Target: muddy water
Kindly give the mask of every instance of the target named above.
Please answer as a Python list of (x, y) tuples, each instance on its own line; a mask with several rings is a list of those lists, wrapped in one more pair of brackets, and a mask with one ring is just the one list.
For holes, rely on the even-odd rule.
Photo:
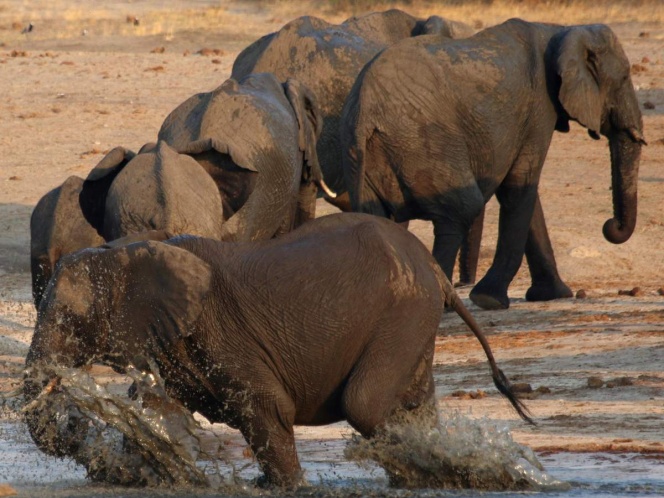
[[(305, 437), (298, 438), (298, 450), (310, 487), (299, 490), (296, 494), (307, 496), (354, 494), (408, 496), (472, 496), (472, 491), (441, 490), (470, 482), (473, 486), (488, 489), (538, 489), (547, 497), (636, 496), (660, 496), (664, 494), (664, 477), (661, 460), (638, 454), (556, 454), (536, 456), (513, 441), (507, 429), (495, 426), (488, 420), (472, 420), (460, 414), (442, 414), (438, 426), (425, 429), (412, 424), (391, 428), (383, 439), (370, 444), (355, 437), (339, 437), (339, 433), (308, 429)], [(198, 422), (184, 414), (169, 418), (112, 395), (84, 374), (75, 373), (68, 379), (65, 371), (60, 395), (67, 394), (59, 403), (76, 403), (80, 412), (89, 416), (92, 436), (88, 435), (85, 446), (94, 459), (77, 456), (76, 460), (49, 457), (36, 449), (17, 413), (7, 408), (0, 430), (0, 481), (9, 483), (25, 496), (185, 496), (255, 495), (263, 493), (250, 485), (260, 473), (257, 465), (243, 453), (244, 446), (241, 437), (234, 431)], [(147, 483), (168, 485), (156, 488), (131, 488), (96, 484), (85, 478), (92, 459), (97, 479), (105, 477), (103, 468), (125, 468), (128, 472), (114, 473), (111, 482), (133, 482), (138, 474), (130, 471), (141, 468), (143, 479), (147, 468), (153, 480)], [(385, 474), (376, 461), (403, 472), (410, 468), (408, 486), (416, 489), (398, 490), (389, 488)], [(121, 433), (139, 447), (142, 460), (121, 461), (117, 444)], [(141, 382), (141, 392), (168, 402), (156, 379), (134, 377)], [(510, 496), (509, 492), (486, 493), (482, 496)]]

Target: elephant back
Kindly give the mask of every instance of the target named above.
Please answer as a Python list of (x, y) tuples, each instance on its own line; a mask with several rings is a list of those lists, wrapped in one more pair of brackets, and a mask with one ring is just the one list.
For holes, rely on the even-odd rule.
[(230, 79), (211, 92), (197, 94), (183, 103), (170, 113), (162, 125), (158, 135), (158, 139), (167, 143), (178, 152), (192, 153), (191, 144), (205, 140), (212, 141), (211, 146), (229, 154), (238, 166), (254, 172), (270, 166), (264, 163), (266, 150), (270, 154), (287, 154), (287, 162), (292, 165), (298, 161), (297, 141), (293, 139), (299, 133), (289, 103), (285, 96), (281, 85), (273, 75), (262, 74), (248, 76), (240, 82)]
[(189, 156), (177, 153), (164, 142), (159, 142), (155, 148), (135, 156), (117, 176), (110, 188), (106, 202), (106, 217), (104, 225), (109, 229), (109, 241), (147, 230), (163, 230), (176, 234), (185, 233), (219, 239), (222, 223), (221, 198), (214, 181), (196, 161)]

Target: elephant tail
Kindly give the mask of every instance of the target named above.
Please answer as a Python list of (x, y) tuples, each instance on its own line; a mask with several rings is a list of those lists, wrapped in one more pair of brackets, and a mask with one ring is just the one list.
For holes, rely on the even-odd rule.
[(441, 289), (445, 297), (445, 306), (454, 310), (462, 319), (471, 330), (479, 341), (484, 351), (489, 363), (492, 374), (493, 382), (500, 393), (507, 398), (522, 419), (532, 425), (536, 425), (532, 418), (529, 410), (514, 390), (510, 382), (502, 370), (498, 367), (489, 344), (482, 329), (467, 309), (443, 272), (435, 262), (434, 266)]
[(369, 104), (361, 102), (363, 90), (362, 83), (370, 61), (360, 73), (345, 103), (342, 113), (341, 124), (342, 160), (344, 179), (350, 198), (352, 211), (371, 214), (382, 217), (389, 217), (389, 213), (372, 184), (367, 171), (367, 165), (368, 159), (373, 159), (367, 157), (367, 146), (377, 129), (366, 118), (372, 114), (365, 108)]

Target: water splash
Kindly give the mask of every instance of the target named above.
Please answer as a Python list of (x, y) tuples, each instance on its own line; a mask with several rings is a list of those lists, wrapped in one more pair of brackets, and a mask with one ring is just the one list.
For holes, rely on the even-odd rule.
[(437, 426), (433, 427), (424, 427), (421, 422), (404, 416), (399, 419), (399, 423), (388, 425), (383, 432), (370, 440), (356, 436), (352, 437), (344, 453), (346, 458), (360, 462), (372, 461), (382, 466), (388, 474), (392, 485), (414, 489), (428, 488), (449, 489), (471, 488), (488, 491), (511, 490), (569, 490), (569, 485), (552, 477), (545, 471), (532, 450), (515, 442), (506, 427), (499, 427), (487, 420), (475, 420), (455, 412), (449, 414), (439, 414)]
[[(237, 492), (232, 470), (230, 479), (223, 478), (219, 463), (228, 463), (223, 453), (223, 443), (212, 431), (202, 428), (187, 409), (167, 395), (161, 378), (157, 375), (143, 373), (130, 367), (127, 372), (137, 386), (135, 399), (112, 395), (84, 370), (54, 367), (50, 373), (61, 379), (57, 388), (41, 395), (25, 407), (24, 411), (37, 411), (48, 416), (57, 415), (56, 437), (72, 438), (72, 426), (83, 427), (85, 431), (76, 430), (75, 441), (68, 441), (68, 447), (75, 449), (70, 456), (78, 463), (84, 466), (91, 480), (116, 485), (187, 487), (211, 487), (219, 489), (225, 486), (233, 486)], [(202, 450), (202, 439), (206, 439), (207, 450)], [(218, 444), (209, 444), (216, 440)]]

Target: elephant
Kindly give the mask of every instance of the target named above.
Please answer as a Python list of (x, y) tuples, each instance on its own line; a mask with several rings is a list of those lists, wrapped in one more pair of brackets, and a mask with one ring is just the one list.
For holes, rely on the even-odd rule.
[(159, 130), (158, 139), (167, 143), (177, 151), (191, 156), (204, 168), (217, 184), (223, 201), (224, 222), (219, 239), (229, 241), (244, 241), (268, 238), (285, 233), (315, 216), (316, 193), (319, 187), (334, 195), (324, 182), (318, 161), (316, 144), (321, 131), (322, 121), (316, 98), (306, 86), (294, 79), (289, 79), (282, 85), (272, 73), (257, 73), (238, 80), (230, 78), (214, 91), (192, 96), (169, 114)]
[(149, 230), (163, 230), (173, 234), (189, 234), (217, 238), (221, 236), (223, 217), (221, 196), (215, 182), (195, 160), (186, 154), (179, 154), (164, 141), (146, 144), (137, 154), (121, 147), (114, 148), (88, 175), (79, 197), (81, 209), (86, 217), (107, 242)]
[(210, 237), (220, 238), (223, 219), (220, 194), (215, 183), (200, 165), (190, 157), (175, 152), (165, 143), (145, 145), (137, 154), (121, 147), (114, 148), (90, 172), (84, 181), (74, 175), (40, 199), (33, 211), (30, 222), (32, 290), (35, 305), (38, 309), (45, 288), (59, 259), (64, 255), (88, 247), (93, 247), (132, 234), (135, 240), (147, 237), (156, 239), (155, 233), (145, 235), (147, 231), (154, 230), (163, 232), (160, 239), (165, 239), (172, 234), (187, 233)]
[[(155, 364), (170, 396), (214, 423), (222, 422), (240, 430), (253, 451), (264, 473), (263, 484), (290, 487), (300, 483), (301, 470), (294, 442), (293, 425), (323, 425), (345, 420), (365, 438), (376, 437), (385, 425), (406, 412), (435, 424), (433, 361), (435, 338), (445, 305), (457, 312), (477, 337), (486, 353), (495, 385), (524, 419), (530, 421), (526, 408), (495, 361), (485, 336), (423, 244), (412, 234), (391, 221), (360, 213), (340, 213), (318, 218), (279, 238), (248, 242), (226, 242), (184, 235), (161, 242), (149, 241), (83, 250), (63, 258), (49, 284), (39, 309), (35, 330), (26, 360), (24, 395), (28, 402), (51, 391), (58, 381), (53, 367), (78, 368), (101, 362), (121, 373), (131, 366), (148, 373)], [(43, 451), (60, 456), (77, 452), (85, 426), (67, 419), (68, 413), (43, 413), (27, 410), (26, 419), (32, 438)]]
[(605, 25), (566, 26), (531, 23), (515, 18), (465, 39), (441, 41), (439, 37), (423, 36), (399, 42), (383, 51), (363, 69), (347, 99), (342, 116), (343, 165), (353, 209), (403, 221), (418, 218), (434, 222), (434, 256), (449, 278), (463, 237), (490, 197), (495, 194), (500, 205), (498, 242), (495, 257), (488, 272), (472, 289), (470, 299), (485, 310), (509, 308), (508, 288), (525, 254), (531, 269), (532, 284), (526, 296), (529, 300), (542, 300), (571, 295), (558, 273), (538, 193), (538, 184), (542, 167), (554, 131), (567, 132), (570, 119), (586, 127), (591, 138), (607, 137), (610, 149), (614, 216), (604, 224), (603, 233), (608, 242), (623, 243), (631, 236), (636, 222), (638, 165), (644, 140), (642, 118), (629, 72), (630, 64), (615, 34)]
[(76, 176), (70, 176), (61, 185), (45, 194), (38, 202), (31, 215), (30, 222), (30, 250), (32, 285), (32, 293), (35, 307), (38, 307), (45, 288), (54, 270), (56, 264), (61, 256), (88, 247), (93, 247), (103, 244), (104, 240), (90, 223), (85, 219), (79, 205), (79, 197), (84, 181)]
[(470, 27), (462, 23), (432, 16), (425, 20), (415, 18), (401, 10), (393, 9), (350, 18), (338, 25), (310, 16), (304, 16), (291, 21), (276, 32), (268, 34), (247, 47), (237, 56), (232, 69), (232, 77), (238, 79), (252, 73), (263, 72), (273, 72), (281, 82), (293, 77), (309, 87), (317, 97), (323, 120), (321, 137), (317, 145), (318, 156), (325, 181), (338, 196), (334, 198), (327, 195), (325, 199), (345, 211), (350, 210), (341, 167), (341, 143), (339, 135), (339, 124), (343, 104), (356, 78), (365, 64), (384, 48), (402, 39), (427, 34), (436, 34), (445, 38), (458, 38), (468, 36), (473, 32)]

